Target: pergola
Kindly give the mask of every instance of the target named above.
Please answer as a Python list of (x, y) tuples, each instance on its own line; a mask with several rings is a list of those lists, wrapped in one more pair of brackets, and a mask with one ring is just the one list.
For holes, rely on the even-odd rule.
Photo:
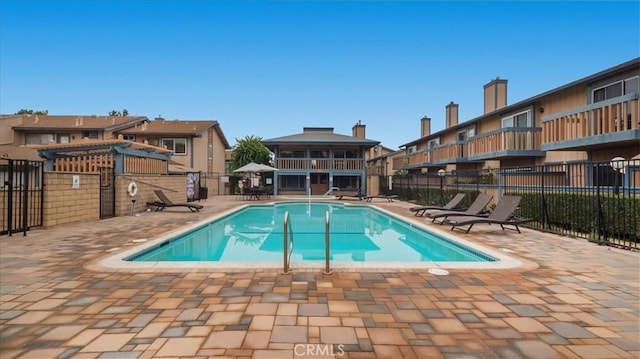
[(63, 144), (52, 144), (35, 147), (41, 157), (45, 159), (45, 167), (46, 171), (79, 172), (99, 172), (100, 168), (107, 167), (114, 169), (114, 174), (135, 173), (142, 173), (167, 174), (169, 162), (173, 152), (167, 149), (136, 142), (121, 139), (107, 140), (86, 140)]

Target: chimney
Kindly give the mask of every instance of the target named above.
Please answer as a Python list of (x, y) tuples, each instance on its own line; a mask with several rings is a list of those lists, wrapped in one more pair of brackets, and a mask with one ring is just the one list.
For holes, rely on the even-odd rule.
[(425, 137), (430, 135), (431, 133), (431, 118), (424, 116), (421, 120), (421, 137)]
[(458, 104), (455, 104), (452, 100), (446, 107), (446, 128), (449, 128), (457, 125), (458, 123)]
[(366, 125), (363, 125), (360, 120), (358, 123), (353, 126), (352, 129), (352, 137), (360, 138), (361, 139), (365, 139), (365, 131)]
[(507, 80), (500, 79), (499, 77), (494, 78), (496, 79), (491, 80), (488, 84), (484, 85), (484, 114), (492, 112), (503, 107), (507, 106)]

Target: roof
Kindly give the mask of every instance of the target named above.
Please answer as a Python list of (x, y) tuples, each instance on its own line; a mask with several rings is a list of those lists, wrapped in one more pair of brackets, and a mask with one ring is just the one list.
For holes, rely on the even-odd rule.
[(294, 145), (298, 144), (303, 145), (315, 144), (326, 145), (361, 145), (371, 147), (379, 144), (380, 141), (365, 139), (333, 133), (331, 128), (317, 128), (317, 132), (315, 128), (305, 128), (303, 133), (269, 139), (260, 141), (266, 146), (285, 145)]
[(542, 98), (578, 85), (591, 83), (610, 76), (627, 71), (635, 67), (640, 66), (640, 57), (629, 61), (569, 83), (518, 102), (498, 109), (489, 113), (484, 114), (453, 126), (444, 129), (401, 145), (400, 147), (410, 146), (421, 142), (429, 138), (435, 138), (449, 131), (466, 127), (486, 118), (502, 113), (506, 114), (524, 106), (533, 104)]
[(64, 130), (68, 129), (91, 130), (116, 130), (120, 128), (131, 126), (149, 119), (143, 116), (122, 116), (70, 115), (21, 115), (23, 124), (13, 127), (14, 130), (30, 131), (41, 130)]
[(37, 150), (33, 148), (24, 146), (8, 145), (0, 145), (0, 159), (24, 160), (35, 161), (44, 161), (44, 159), (39, 156)]
[(40, 151), (58, 150), (66, 153), (70, 152), (83, 151), (91, 152), (91, 151), (109, 148), (112, 146), (128, 147), (128, 148), (161, 154), (171, 154), (173, 151), (163, 148), (142, 143), (118, 139), (113, 139), (111, 140), (85, 140), (62, 144), (55, 144), (31, 146), (30, 147)]
[(134, 135), (140, 134), (151, 135), (169, 135), (196, 136), (204, 132), (213, 127), (219, 136), (225, 148), (229, 149), (231, 148), (218, 122), (214, 120), (175, 120), (155, 119), (157, 120), (147, 122), (120, 130), (117, 132), (121, 134)]

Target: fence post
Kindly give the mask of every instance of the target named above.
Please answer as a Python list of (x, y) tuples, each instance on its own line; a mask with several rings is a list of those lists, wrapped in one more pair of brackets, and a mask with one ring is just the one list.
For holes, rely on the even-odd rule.
[(541, 193), (542, 209), (541, 207), (542, 213), (542, 228), (545, 228), (545, 224), (547, 228), (547, 229), (551, 230), (550, 222), (548, 213), (548, 209), (545, 192), (545, 174), (546, 174), (544, 165), (542, 165), (541, 178)]

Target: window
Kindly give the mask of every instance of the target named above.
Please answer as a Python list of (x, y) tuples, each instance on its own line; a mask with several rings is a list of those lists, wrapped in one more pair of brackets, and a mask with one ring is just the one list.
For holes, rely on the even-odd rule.
[(135, 135), (123, 135), (123, 139), (129, 141), (135, 141)]
[(532, 127), (531, 114), (530, 110), (523, 112), (519, 113), (502, 118), (502, 128), (521, 127)]
[(311, 150), (311, 158), (327, 158), (329, 157), (329, 153), (328, 150)]
[(410, 154), (411, 154), (417, 151), (417, 145), (412, 145), (414, 146), (407, 147), (407, 153)]
[(607, 100), (609, 99), (636, 92), (638, 92), (640, 87), (640, 76), (636, 76), (631, 78), (621, 81), (616, 82), (593, 90), (592, 98), (592, 102), (594, 103)]
[(82, 134), (82, 138), (97, 139), (99, 138), (98, 133), (98, 131), (83, 131)]
[(457, 140), (460, 141), (465, 141), (469, 139), (470, 138), (475, 136), (475, 128), (476, 127), (473, 126), (465, 128), (457, 133)]
[(26, 140), (26, 145), (36, 145), (47, 144), (50, 142), (55, 141), (55, 134), (43, 134), (33, 133), (29, 133), (26, 135), (25, 142)]
[(333, 153), (333, 157), (336, 158), (358, 158), (358, 154), (357, 150), (334, 150)]
[(58, 134), (56, 140), (57, 143), (66, 144), (66, 143), (70, 143), (70, 138), (71, 138), (69, 134)]
[(337, 187), (343, 190), (347, 189), (350, 190), (354, 190), (359, 188), (360, 181), (360, 177), (356, 176), (334, 176), (333, 179), (333, 186)]
[(279, 177), (279, 188), (282, 190), (304, 190), (306, 187), (306, 176), (302, 175), (284, 175)]
[(185, 155), (187, 154), (186, 149), (186, 139), (182, 138), (166, 138), (162, 139), (162, 147), (166, 147), (167, 149), (171, 150), (177, 155)]
[(303, 150), (280, 150), (280, 158), (305, 158), (305, 151)]
[(435, 139), (428, 141), (427, 148), (430, 149), (430, 150), (435, 148), (435, 147), (440, 145), (440, 143), (439, 138), (437, 139)]

